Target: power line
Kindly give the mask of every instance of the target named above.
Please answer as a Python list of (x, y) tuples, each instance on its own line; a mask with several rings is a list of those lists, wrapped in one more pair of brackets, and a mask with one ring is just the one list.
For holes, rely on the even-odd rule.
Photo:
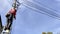
[[(35, 4), (29, 1), (24, 1), (24, 3), (23, 3), (27, 7), (31, 9), (36, 10), (37, 9), (37, 12), (39, 9), (40, 13), (43, 13), (41, 12), (42, 11), (47, 14), (46, 15), (49, 14), (49, 16), (51, 15), (51, 17), (54, 16), (56, 18), (57, 17), (57, 18), (60, 18), (60, 16), (52, 11), (50, 10), (45, 8), (37, 5), (37, 4)], [(40, 11), (41, 10), (41, 11)]]
[(54, 9), (47, 6), (40, 2), (38, 2), (35, 0), (35, 2), (36, 2), (40, 5), (42, 5), (47, 8), (57, 12), (58, 11)]
[(38, 13), (46, 15), (52, 18), (54, 18), (60, 20), (60, 19), (54, 16), (50, 15), (46, 13), (41, 12), (29, 7), (24, 5), (26, 7), (33, 10)]

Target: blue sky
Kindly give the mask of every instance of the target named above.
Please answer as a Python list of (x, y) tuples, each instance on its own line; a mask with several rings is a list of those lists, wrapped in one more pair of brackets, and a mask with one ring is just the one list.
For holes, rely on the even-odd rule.
[[(60, 20), (53, 18), (43, 14), (36, 12), (33, 10), (28, 8), (23, 5), (21, 5), (18, 10), (16, 17), (16, 20), (14, 20), (12, 28), (12, 32), (10, 33), (15, 34), (41, 34), (43, 32), (54, 32), (52, 33), (57, 34), (57, 32), (60, 32)], [(51, 8), (55, 10), (57, 11), (52, 11), (58, 14), (59, 16), (60, 14), (60, 0), (28, 0), (34, 3), (40, 4), (41, 3), (46, 7)], [(0, 0), (0, 13), (2, 17), (2, 21), (4, 26), (6, 23), (6, 17), (5, 16), (7, 12), (11, 9), (12, 0)], [(22, 2), (22, 0), (18, 0), (21, 2)], [(42, 10), (42, 12), (43, 12), (43, 11)]]

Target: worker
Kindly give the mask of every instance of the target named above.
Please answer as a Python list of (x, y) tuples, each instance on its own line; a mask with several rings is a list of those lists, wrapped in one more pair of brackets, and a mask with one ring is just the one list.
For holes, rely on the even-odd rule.
[(16, 19), (16, 11), (13, 7), (6, 15), (7, 21), (6, 28), (4, 29), (9, 29), (10, 31), (11, 24), (12, 26), (13, 18)]
[(7, 23), (5, 27), (5, 30), (8, 29), (10, 30), (11, 24), (12, 26), (13, 18), (16, 19), (16, 15), (17, 9), (20, 3), (16, 2), (18, 3), (17, 5), (15, 0), (12, 7), (12, 9), (6, 14), (7, 22)]

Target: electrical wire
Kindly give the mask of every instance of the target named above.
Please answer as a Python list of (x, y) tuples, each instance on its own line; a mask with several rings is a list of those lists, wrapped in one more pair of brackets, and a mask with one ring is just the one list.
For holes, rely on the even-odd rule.
[[(32, 8), (36, 8), (34, 10), (38, 9), (40, 11), (41, 14), (41, 11), (45, 12), (45, 13), (47, 13), (51, 15), (51, 17), (54, 16), (55, 18), (57, 17), (57, 18), (60, 18), (60, 15), (57, 14), (53, 12), (55, 10), (52, 11), (43, 7), (37, 5), (37, 4), (35, 4), (29, 1), (24, 1), (24, 3), (23, 3), (27, 7), (27, 6), (32, 9)], [(42, 10), (40, 11), (40, 10)]]
[(26, 7), (33, 10), (38, 13), (46, 15), (52, 18), (54, 18), (60, 20), (60, 19), (54, 16), (50, 15), (46, 13), (41, 12), (38, 10), (36, 10), (32, 8), (25, 5), (24, 6)]
[(41, 5), (42, 5), (47, 8), (55, 11), (56, 12), (58, 11), (45, 5), (41, 2), (39, 2), (35, 0), (34, 2), (36, 2)]

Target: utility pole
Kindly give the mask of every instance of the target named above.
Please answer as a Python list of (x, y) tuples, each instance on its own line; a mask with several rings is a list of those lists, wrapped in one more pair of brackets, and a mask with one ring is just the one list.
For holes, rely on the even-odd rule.
[(2, 24), (1, 15), (0, 16), (0, 34), (1, 34), (3, 28)]

